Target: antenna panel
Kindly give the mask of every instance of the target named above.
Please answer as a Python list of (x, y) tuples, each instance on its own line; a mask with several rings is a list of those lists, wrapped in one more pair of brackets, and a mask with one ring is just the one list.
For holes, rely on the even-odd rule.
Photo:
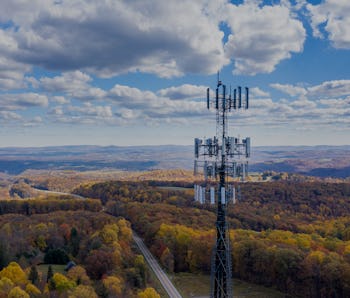
[(232, 186), (232, 190), (231, 197), (232, 203), (235, 204), (236, 202), (235, 188)]
[(223, 206), (226, 202), (226, 200), (225, 187), (221, 187), (221, 193), (220, 191), (221, 195), (221, 204), (223, 204)]
[(246, 137), (246, 145), (245, 143), (246, 147), (245, 149), (246, 153), (246, 158), (249, 158), (250, 157), (251, 149), (251, 144), (249, 136), (247, 139)]
[(215, 204), (215, 189), (214, 187), (210, 187), (210, 202), (212, 205)]

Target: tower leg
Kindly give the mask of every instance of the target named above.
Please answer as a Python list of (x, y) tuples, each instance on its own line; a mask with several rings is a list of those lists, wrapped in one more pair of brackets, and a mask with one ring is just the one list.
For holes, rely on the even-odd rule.
[[(222, 204), (221, 200), (218, 198), (218, 205), (216, 227), (217, 236), (216, 239), (216, 244), (214, 249), (212, 259), (211, 286), (211, 298), (230, 298), (233, 296), (232, 289), (232, 277), (231, 254), (228, 228), (226, 222), (226, 204)], [(223, 170), (220, 176), (220, 189), (225, 189), (225, 179), (224, 172)]]

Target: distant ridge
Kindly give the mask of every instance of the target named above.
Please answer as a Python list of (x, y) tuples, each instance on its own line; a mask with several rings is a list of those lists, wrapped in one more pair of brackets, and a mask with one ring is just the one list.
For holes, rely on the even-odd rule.
[[(130, 171), (142, 171), (156, 169), (167, 169), (176, 168), (191, 169), (193, 162), (193, 146), (189, 145), (133, 146), (112, 146), (78, 145), (71, 146), (27, 147), (29, 148), (15, 147), (0, 148), (0, 172), (16, 175), (28, 169), (76, 170), (80, 171), (110, 169), (116, 169)], [(267, 171), (299, 173), (321, 177), (334, 177), (345, 178), (350, 176), (350, 145), (338, 146), (322, 146), (267, 146), (253, 147), (250, 165), (250, 171), (262, 172)]]

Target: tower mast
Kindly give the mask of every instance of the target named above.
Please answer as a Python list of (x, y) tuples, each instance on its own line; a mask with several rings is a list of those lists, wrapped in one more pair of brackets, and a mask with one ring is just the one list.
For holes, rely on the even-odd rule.
[[(236, 201), (233, 179), (229, 180), (229, 177), (234, 178), (244, 179), (247, 173), (247, 168), (248, 164), (247, 160), (250, 156), (250, 138), (241, 139), (237, 137), (231, 137), (227, 136), (228, 130), (228, 113), (244, 108), (248, 110), (249, 104), (249, 92), (247, 86), (245, 89), (245, 101), (242, 102), (241, 86), (234, 90), (234, 94), (232, 99), (231, 92), (227, 98), (226, 94), (226, 86), (222, 84), (218, 77), (218, 81), (214, 100), (210, 98), (210, 88), (207, 89), (207, 108), (214, 107), (216, 110), (216, 137), (207, 139), (195, 139), (195, 174), (202, 173), (205, 179), (204, 183), (199, 184), (195, 184), (195, 200), (203, 204), (209, 203), (217, 205), (216, 234), (216, 243), (212, 254), (211, 277), (211, 298), (217, 298), (232, 297), (233, 293), (232, 286), (232, 272), (231, 253), (229, 237), (229, 231), (226, 219), (226, 215), (227, 207), (230, 202), (235, 203)], [(207, 199), (209, 194), (210, 200)]]

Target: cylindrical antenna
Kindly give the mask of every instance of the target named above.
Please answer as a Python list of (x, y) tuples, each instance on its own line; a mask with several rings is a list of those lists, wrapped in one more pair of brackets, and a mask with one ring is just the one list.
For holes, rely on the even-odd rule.
[(246, 100), (245, 105), (245, 109), (248, 109), (249, 107), (249, 91), (248, 87), (245, 87), (245, 94), (246, 92), (245, 97), (245, 102)]
[(209, 105), (210, 101), (208, 100), (210, 100), (209, 95), (210, 90), (211, 89), (207, 88), (207, 109), (209, 109)]
[(242, 96), (241, 91), (241, 86), (239, 86), (238, 89), (238, 108), (239, 110), (242, 106), (242, 97), (241, 94)]
[(231, 88), (231, 84), (230, 86), (229, 97), (228, 101), (229, 99), (229, 111), (231, 111), (232, 103), (231, 92), (232, 94)]
[(238, 90), (234, 89), (234, 96), (233, 103), (233, 107), (235, 110), (237, 106), (236, 101), (237, 103), (237, 91)]
[(223, 85), (223, 97), (222, 101), (223, 109), (225, 109), (226, 105), (226, 85)]

